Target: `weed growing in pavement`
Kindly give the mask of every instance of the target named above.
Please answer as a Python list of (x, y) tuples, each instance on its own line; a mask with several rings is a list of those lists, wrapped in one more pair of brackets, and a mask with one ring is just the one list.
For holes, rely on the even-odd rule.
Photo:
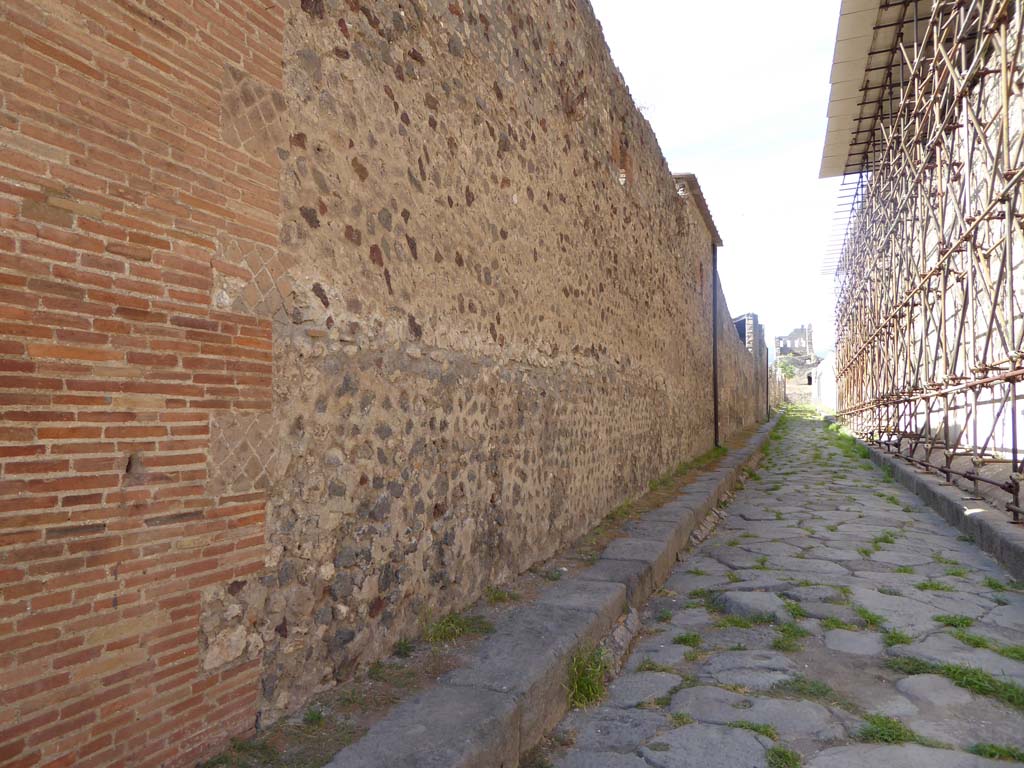
[(393, 655), (399, 658), (408, 658), (412, 653), (414, 649), (414, 645), (410, 640), (402, 639), (396, 642), (392, 651)]
[(828, 631), (839, 629), (851, 631), (859, 631), (859, 626), (844, 621), (836, 617), (826, 617), (821, 620), (821, 626), (823, 630)]
[(1000, 745), (988, 743), (981, 743), (970, 746), (966, 751), (985, 758), (1009, 761), (1014, 761), (1024, 763), (1024, 749), (1006, 745)]
[(899, 630), (890, 629), (883, 634), (883, 643), (888, 647), (904, 644), (909, 644), (913, 642), (913, 638), (909, 635)]
[(802, 759), (798, 753), (794, 751), (784, 747), (776, 745), (767, 750), (766, 755), (768, 768), (800, 768), (802, 765)]
[(788, 652), (800, 651), (802, 647), (799, 641), (811, 634), (809, 631), (792, 622), (777, 626), (778, 636), (773, 642), (772, 648), (779, 651)]
[(754, 732), (773, 740), (778, 740), (779, 736), (777, 731), (773, 726), (744, 720), (737, 720), (726, 723), (727, 727), (743, 729)]
[(489, 605), (496, 605), (517, 601), (521, 598), (518, 593), (504, 588), (489, 586), (485, 589), (484, 596)]
[(902, 722), (895, 718), (879, 714), (869, 714), (864, 717), (865, 724), (857, 734), (857, 738), (861, 741), (878, 743), (895, 744), (910, 742), (935, 747), (945, 746), (934, 741), (920, 736)]
[(570, 659), (568, 673), (568, 701), (570, 708), (584, 708), (599, 701), (604, 697), (606, 689), (605, 681), (609, 670), (609, 664), (604, 650), (595, 646), (579, 649)]
[(855, 606), (854, 610), (857, 614), (865, 623), (869, 628), (878, 629), (882, 627), (885, 621), (883, 617), (861, 606)]
[(931, 674), (942, 674), (960, 687), (975, 693), (992, 697), (1018, 709), (1024, 710), (1024, 687), (976, 668), (948, 663), (942, 664), (904, 657), (890, 658), (887, 663), (890, 668), (908, 675)]
[(684, 645), (692, 648), (696, 648), (700, 646), (703, 640), (698, 632), (688, 632), (683, 634), (677, 635), (672, 640), (673, 644)]
[(489, 634), (495, 630), (493, 624), (485, 618), (479, 616), (451, 613), (435, 622), (427, 623), (423, 633), (424, 640), (429, 643), (436, 644), (453, 641), (464, 636), (482, 635)]
[(929, 579), (918, 583), (914, 585), (918, 590), (927, 591), (934, 591), (951, 592), (956, 591), (955, 587), (933, 579)]
[(970, 633), (963, 629), (955, 629), (951, 634), (958, 640), (966, 645), (976, 648), (980, 648), (990, 650), (1012, 660), (1024, 662), (1024, 645), (1003, 645), (984, 637)]

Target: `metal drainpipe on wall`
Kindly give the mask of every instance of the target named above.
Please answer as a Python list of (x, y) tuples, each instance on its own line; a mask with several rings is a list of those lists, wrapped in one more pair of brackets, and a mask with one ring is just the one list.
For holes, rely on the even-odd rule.
[(717, 260), (717, 246), (712, 244), (712, 341), (712, 365), (713, 375), (712, 379), (713, 395), (714, 441), (714, 447), (720, 447), (719, 423), (719, 399), (718, 376), (718, 326), (717, 322), (718, 308), (718, 285)]

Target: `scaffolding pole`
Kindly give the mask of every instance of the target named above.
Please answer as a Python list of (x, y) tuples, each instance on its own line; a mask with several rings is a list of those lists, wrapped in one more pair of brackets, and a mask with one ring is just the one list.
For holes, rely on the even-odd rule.
[(964, 477), (978, 494), (981, 484), (1000, 490), (1014, 522), (1020, 522), (1024, 444), (1019, 437), (1018, 385), (1024, 378), (1024, 323), (1020, 279), (1024, 252), (1022, 121), (1024, 117), (1021, 0), (949, 0), (903, 4), (895, 38), (884, 88), (865, 88), (864, 101), (874, 100), (859, 120), (858, 141), (840, 194), (850, 211), (835, 266), (837, 290), (837, 376), (840, 418), (853, 432), (925, 469), (941, 472), (947, 482)]

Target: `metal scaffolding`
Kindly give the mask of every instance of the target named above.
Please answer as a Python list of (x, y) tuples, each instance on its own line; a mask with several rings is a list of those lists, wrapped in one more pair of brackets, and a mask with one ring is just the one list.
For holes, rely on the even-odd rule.
[(837, 285), (837, 372), (840, 417), (855, 433), (919, 465), (943, 473), (947, 482), (964, 477), (979, 494), (982, 484), (1001, 490), (1015, 522), (1020, 522), (1024, 453), (1024, 418), (1018, 406), (1024, 395), (1024, 284), (1024, 220), (1021, 193), (1024, 163), (1022, 135), (1024, 72), (1021, 0), (904, 0), (879, 3), (860, 101), (849, 135), (842, 196), (850, 211), (834, 266)]

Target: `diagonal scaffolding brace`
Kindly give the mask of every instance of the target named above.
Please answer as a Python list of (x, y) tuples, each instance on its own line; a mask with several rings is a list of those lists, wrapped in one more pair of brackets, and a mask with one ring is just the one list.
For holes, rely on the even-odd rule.
[(962, 477), (978, 495), (983, 484), (1001, 494), (1014, 522), (1021, 522), (1021, 485), (1024, 475), (1024, 417), (1020, 410), (1024, 377), (1024, 220), (1021, 193), (1024, 176), (1024, 66), (1021, 0), (913, 0), (902, 5), (883, 87), (866, 89), (857, 131), (841, 193), (850, 211), (835, 266), (837, 289), (837, 370), (840, 416), (853, 432), (925, 469), (941, 472), (948, 483)]

